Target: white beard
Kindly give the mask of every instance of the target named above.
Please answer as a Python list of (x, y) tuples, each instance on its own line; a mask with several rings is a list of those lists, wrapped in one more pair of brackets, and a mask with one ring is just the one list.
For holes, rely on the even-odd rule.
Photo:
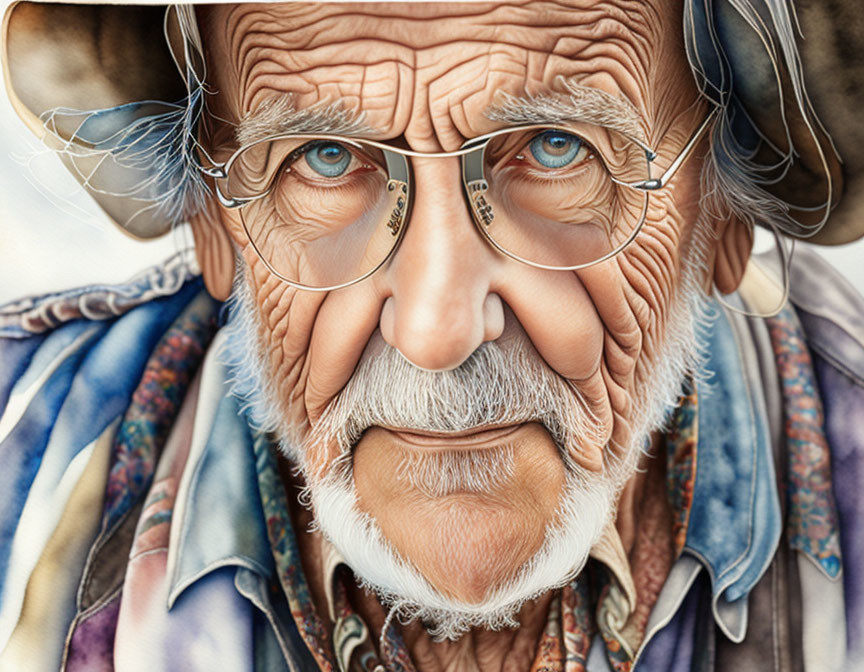
[[(259, 353), (258, 322), (245, 273), (238, 273), (232, 298), (225, 355), (234, 375), (233, 392), (245, 400), (254, 425), (279, 436), (282, 450), (304, 473), (317, 527), (338, 550), (365, 586), (372, 589), (402, 620), (421, 619), (436, 638), (455, 639), (472, 627), (491, 629), (518, 626), (515, 616), (524, 603), (566, 583), (579, 573), (607, 524), (613, 519), (620, 490), (634, 474), (642, 450), (651, 433), (663, 427), (669, 411), (677, 405), (683, 379), (700, 368), (696, 333), (706, 314), (704, 294), (698, 282), (704, 272), (704, 255), (711, 242), (706, 227), (697, 224), (690, 252), (682, 262), (682, 280), (668, 313), (666, 331), (655, 360), (644, 364), (628, 420), (632, 430), (625, 446), (606, 447), (602, 474), (583, 469), (568, 457), (569, 451), (599, 435), (597, 425), (574, 386), (553, 372), (527, 344), (514, 339), (485, 343), (454, 371), (428, 372), (414, 367), (378, 336), (371, 340), (352, 378), (304, 439), (304, 428), (287, 425)], [(359, 510), (352, 472), (351, 450), (366, 428), (377, 425), (435, 431), (458, 431), (486, 424), (512, 424), (531, 421), (542, 422), (558, 444), (567, 474), (554, 524), (548, 525), (541, 547), (508, 581), (492, 589), (480, 603), (465, 603), (443, 595), (385, 539), (375, 519)], [(491, 491), (512, 466), (504, 448), (499, 473), (486, 461), (444, 465), (445, 474), (411, 473), (412, 464), (401, 465), (406, 482), (441, 493), (458, 487)], [(335, 443), (342, 453), (324, 474), (311, 472), (309, 455)]]

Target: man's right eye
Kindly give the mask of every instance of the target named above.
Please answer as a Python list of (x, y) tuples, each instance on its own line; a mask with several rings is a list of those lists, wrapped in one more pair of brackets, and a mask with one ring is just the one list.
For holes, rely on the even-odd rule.
[(343, 175), (351, 163), (354, 155), (340, 143), (328, 141), (317, 143), (306, 148), (304, 153), (305, 163), (318, 175), (328, 178), (334, 178)]
[(328, 139), (322, 139), (309, 142), (294, 150), (283, 165), (285, 173), (293, 175), (306, 181), (309, 186), (324, 188), (328, 187), (345, 186), (356, 178), (377, 173), (383, 170), (384, 159), (352, 145)]

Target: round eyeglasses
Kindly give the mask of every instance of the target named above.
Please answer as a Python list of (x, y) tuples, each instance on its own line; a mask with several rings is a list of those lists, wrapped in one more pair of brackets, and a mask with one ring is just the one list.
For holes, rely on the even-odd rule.
[(384, 265), (396, 250), (408, 224), (414, 192), (410, 157), (460, 157), (464, 194), (479, 232), (494, 248), (513, 259), (543, 269), (573, 271), (597, 264), (621, 252), (638, 234), (646, 218), (650, 192), (663, 187), (695, 147), (715, 113), (710, 114), (661, 178), (650, 177), (655, 153), (643, 143), (619, 131), (583, 122), (564, 126), (532, 125), (503, 129), (470, 140), (454, 152), (422, 153), (360, 138), (331, 135), (288, 134), (265, 138), (238, 149), (226, 162), (204, 171), (216, 179), (216, 193), (223, 206), (240, 209), (240, 218), (252, 247), (270, 271), (295, 288), (317, 291), (336, 290), (365, 279)]

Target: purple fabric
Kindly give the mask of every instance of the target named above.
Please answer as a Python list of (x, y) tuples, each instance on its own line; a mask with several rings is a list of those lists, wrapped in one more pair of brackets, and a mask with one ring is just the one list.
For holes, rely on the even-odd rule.
[(823, 396), (828, 440), (832, 447), (833, 485), (840, 520), (842, 553), (844, 558), (844, 582), (849, 660), (864, 660), (864, 525), (864, 498), (861, 494), (864, 483), (864, 387), (839, 371), (814, 352), (815, 368)]
[(704, 637), (705, 628), (713, 628), (714, 624), (711, 607), (710, 585), (707, 574), (704, 570), (699, 574), (672, 620), (651, 639), (634, 669), (639, 672), (690, 672), (702, 668), (697, 662), (706, 655)]
[(105, 672), (114, 671), (113, 654), (115, 634), (120, 605), (121, 595), (118, 593), (98, 610), (81, 619), (77, 626), (69, 644), (65, 672)]
[[(255, 672), (253, 613), (256, 609), (251, 602), (237, 591), (234, 580), (237, 569), (234, 565), (217, 568), (196, 581), (194, 588), (181, 595), (170, 611), (165, 608), (165, 560), (155, 555), (140, 557), (127, 574), (124, 590), (131, 603), (123, 607), (114, 640), (114, 656), (117, 672), (208, 672), (219, 670), (230, 672)], [(148, 591), (150, 595), (146, 600), (136, 599)]]

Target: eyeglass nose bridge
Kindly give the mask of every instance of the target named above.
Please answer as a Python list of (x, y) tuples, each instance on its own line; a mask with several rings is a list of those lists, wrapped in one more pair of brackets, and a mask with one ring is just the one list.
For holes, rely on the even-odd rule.
[(388, 190), (400, 189), (405, 197), (405, 204), (400, 197), (391, 213), (387, 226), (391, 233), (400, 239), (383, 264), (394, 256), (410, 217), (416, 188), (414, 184), (412, 167), (409, 157), (426, 158), (448, 158), (459, 157), (461, 161), (461, 177), (463, 198), (472, 214), (472, 218), (482, 237), (496, 249), (510, 256), (488, 237), (483, 228), (490, 225), (494, 218), (493, 208), (484, 195), (488, 188), (484, 170), (485, 150), (489, 139), (485, 138), (481, 143), (472, 143), (452, 152), (424, 153), (375, 143), (383, 153), (388, 173)]

